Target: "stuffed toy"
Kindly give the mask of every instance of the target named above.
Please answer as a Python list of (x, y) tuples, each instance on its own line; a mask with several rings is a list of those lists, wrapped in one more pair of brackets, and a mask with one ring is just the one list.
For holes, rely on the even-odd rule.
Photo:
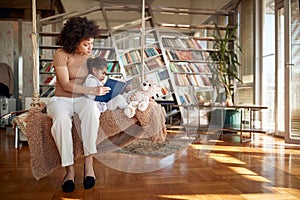
[(108, 109), (110, 110), (114, 110), (118, 108), (123, 109), (124, 109), (124, 113), (128, 118), (132, 118), (135, 114), (137, 109), (143, 112), (144, 111), (148, 108), (150, 98), (154, 99), (165, 95), (169, 92), (168, 91), (165, 87), (162, 87), (156, 83), (147, 81), (143, 82), (140, 87), (132, 90), (126, 88), (126, 92), (121, 95), (119, 95), (114, 98), (108, 102)]

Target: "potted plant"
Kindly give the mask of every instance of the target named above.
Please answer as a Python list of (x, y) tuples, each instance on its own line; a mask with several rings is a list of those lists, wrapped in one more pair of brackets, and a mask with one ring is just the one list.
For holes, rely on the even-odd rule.
[(233, 85), (234, 81), (241, 81), (238, 76), (238, 69), (240, 65), (239, 57), (242, 53), (241, 48), (235, 41), (237, 36), (235, 36), (238, 26), (236, 23), (234, 26), (227, 25), (225, 28), (225, 32), (223, 34), (217, 24), (215, 22), (215, 26), (216, 30), (213, 36), (215, 42), (213, 48), (217, 50), (211, 53), (211, 58), (216, 62), (216, 66), (213, 81), (214, 79), (217, 89), (217, 93), (220, 97), (220, 88), (224, 88), (226, 96), (226, 102), (225, 100), (226, 105), (233, 105), (232, 96), (233, 98)]

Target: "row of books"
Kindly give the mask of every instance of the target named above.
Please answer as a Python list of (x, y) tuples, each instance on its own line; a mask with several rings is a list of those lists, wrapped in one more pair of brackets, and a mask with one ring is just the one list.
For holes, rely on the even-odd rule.
[(149, 71), (150, 71), (165, 67), (164, 63), (161, 57), (154, 57), (156, 58), (146, 60), (145, 63), (146, 65), (145, 66), (148, 72)]
[[(123, 64), (124, 65), (132, 64), (133, 63), (140, 62), (141, 60), (141, 52), (138, 50), (134, 50), (123, 54), (120, 56), (120, 60)], [(155, 47), (148, 47), (150, 48), (145, 48), (144, 53), (144, 58), (149, 58), (155, 56), (160, 55), (160, 50)]]
[(150, 57), (161, 54), (161, 50), (155, 47), (149, 47), (144, 49), (146, 55), (144, 56), (146, 57)]
[(40, 69), (41, 72), (54, 72), (53, 63), (51, 62), (44, 62), (41, 68)]
[(200, 61), (204, 61), (206, 60), (201, 51), (197, 51), (183, 50), (167, 50), (166, 52), (168, 56), (171, 61), (179, 61), (177, 60), (184, 61), (196, 61), (194, 60)]
[(56, 79), (56, 78), (55, 74), (46, 74), (48, 75), (41, 76), (40, 79), (40, 83), (43, 85), (55, 85)]
[(181, 93), (179, 97), (180, 99), (181, 105), (198, 105), (198, 101), (196, 97), (188, 93)]
[(188, 86), (201, 87), (205, 87), (212, 86), (212, 84), (209, 76), (205, 75), (195, 74), (174, 74), (175, 82), (176, 85), (179, 86)]
[[(148, 72), (160, 69), (165, 68), (164, 62), (162, 61), (161, 57), (156, 57), (156, 58), (145, 61), (145, 66), (144, 64), (145, 70), (145, 72)], [(126, 74), (131, 75), (136, 75), (140, 73), (141, 71), (141, 63), (136, 64), (128, 65), (124, 66), (124, 67)], [(115, 72), (117, 71), (112, 71)]]
[(168, 47), (184, 49), (202, 49), (201, 45), (195, 40), (191, 38), (180, 38), (176, 37), (172, 38), (165, 37), (161, 39), (164, 47)]
[(171, 62), (169, 65), (171, 71), (174, 73), (178, 72), (179, 73), (211, 73), (211, 71), (209, 67), (206, 63), (191, 63), (181, 62), (183, 63), (177, 62), (178, 63)]
[(118, 63), (116, 62), (108, 62), (107, 65), (108, 66), (107, 71), (108, 72), (112, 73), (113, 72), (120, 72), (120, 67)]
[(114, 50), (112, 49), (94, 49), (93, 51), (93, 55), (97, 57), (98, 56), (107, 60), (115, 60), (116, 58), (116, 54)]
[(139, 67), (141, 65), (129, 65), (124, 68), (127, 75), (128, 76), (134, 76), (140, 74)]
[(40, 87), (40, 96), (43, 97), (52, 97), (53, 96), (55, 92), (55, 88), (54, 87), (50, 87), (44, 88), (46, 87)]
[(40, 84), (45, 85), (54, 85), (56, 81), (55, 75), (54, 72), (53, 62), (44, 62), (41, 68), (40, 67), (40, 72), (48, 72), (51, 74), (42, 74), (40, 77)]
[(206, 103), (210, 103), (212, 98), (213, 93), (209, 92), (204, 93), (200, 91), (195, 91), (195, 93), (193, 94), (189, 93), (186, 91), (181, 91), (180, 96), (179, 95), (181, 105), (197, 105), (202, 104), (206, 102)]

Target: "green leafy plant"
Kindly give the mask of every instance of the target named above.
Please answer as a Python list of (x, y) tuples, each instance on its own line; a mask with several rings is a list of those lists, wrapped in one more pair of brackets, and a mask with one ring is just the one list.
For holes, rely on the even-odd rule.
[(220, 29), (215, 22), (215, 28), (216, 30), (213, 36), (215, 41), (213, 48), (217, 50), (212, 52), (211, 57), (216, 63), (216, 71), (215, 75), (214, 80), (217, 86), (217, 90), (219, 95), (220, 87), (224, 87), (226, 94), (226, 99), (230, 98), (232, 101), (232, 95), (233, 90), (231, 86), (235, 80), (241, 82), (240, 78), (238, 76), (238, 69), (240, 66), (239, 57), (242, 53), (241, 48), (236, 42), (236, 32), (238, 27), (238, 23), (233, 26), (226, 25), (225, 32)]

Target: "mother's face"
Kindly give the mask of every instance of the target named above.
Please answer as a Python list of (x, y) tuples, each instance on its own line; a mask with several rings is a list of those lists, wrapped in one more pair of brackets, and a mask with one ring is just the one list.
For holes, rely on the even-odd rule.
[(90, 55), (92, 52), (94, 40), (94, 38), (90, 38), (88, 39), (82, 40), (79, 44), (76, 49), (76, 53), (88, 55)]

